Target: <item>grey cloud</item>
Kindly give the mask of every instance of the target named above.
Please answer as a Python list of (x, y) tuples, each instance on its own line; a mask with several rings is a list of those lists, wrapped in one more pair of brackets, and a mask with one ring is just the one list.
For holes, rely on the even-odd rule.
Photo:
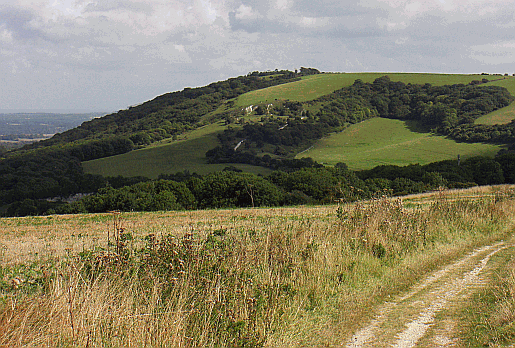
[(379, 17), (386, 16), (388, 13), (379, 7), (365, 7), (358, 1), (344, 1), (334, 0), (324, 1), (322, 5), (319, 1), (305, 0), (295, 1), (291, 9), (295, 13), (316, 18), (323, 17), (337, 17), (358, 16)]
[(36, 17), (31, 11), (14, 7), (6, 6), (4, 7), (0, 7), (0, 24), (4, 24), (8, 30), (12, 31), (15, 38), (24, 39), (34, 39), (44, 37), (44, 36), (40, 31), (33, 28), (30, 22)]
[(259, 18), (251, 19), (242, 19), (236, 18), (236, 12), (229, 12), (229, 22), (232, 29), (236, 31), (241, 30), (251, 33), (261, 32), (264, 33), (287, 33), (292, 31), (296, 28), (292, 24), (285, 21), (281, 21), (280, 19), (271, 20), (263, 17)]
[(229, 14), (230, 25), (233, 31), (242, 30), (251, 33), (274, 33), (278, 34), (285, 33), (290, 33), (306, 37), (318, 37), (323, 36), (340, 38), (342, 39), (349, 38), (382, 36), (386, 34), (385, 29), (378, 22), (375, 17), (359, 16), (348, 16), (324, 18), (328, 22), (322, 26), (315, 26), (303, 25), (303, 21), (306, 17), (294, 16), (290, 16), (270, 18), (242, 19), (236, 18), (235, 11)]

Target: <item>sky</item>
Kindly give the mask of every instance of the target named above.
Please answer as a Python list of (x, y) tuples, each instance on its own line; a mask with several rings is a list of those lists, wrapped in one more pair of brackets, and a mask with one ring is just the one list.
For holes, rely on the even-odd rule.
[(515, 74), (515, 0), (363, 0), (357, 1), (327, 0), (6, 0), (0, 0), (0, 112), (10, 111), (37, 112), (43, 111), (112, 112), (142, 103), (164, 93), (200, 86), (257, 71), (311, 67), (327, 72), (367, 72), (508, 73)]

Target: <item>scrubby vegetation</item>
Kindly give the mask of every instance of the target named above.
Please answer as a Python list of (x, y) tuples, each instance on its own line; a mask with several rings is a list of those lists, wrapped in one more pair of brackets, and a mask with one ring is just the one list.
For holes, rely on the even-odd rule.
[[(306, 208), (291, 210), (254, 210), (226, 212), (202, 212), (180, 233), (162, 233), (158, 230), (147, 234), (125, 227), (135, 223), (118, 214), (112, 215), (107, 234), (100, 239), (86, 230), (98, 242), (77, 252), (41, 254), (23, 263), (2, 263), (0, 267), (0, 344), (7, 346), (72, 346), (157, 347), (170, 346), (217, 347), (306, 346), (339, 344), (363, 318), (365, 309), (386, 296), (401, 291), (435, 267), (475, 246), (505, 236), (507, 224), (515, 213), (513, 188), (499, 188), (466, 198), (444, 192), (407, 203), (383, 197), (353, 205), (342, 204), (328, 208)], [(13, 230), (5, 230), (2, 243), (22, 237)], [(36, 223), (37, 220), (21, 219), (12, 225), (14, 229)]]

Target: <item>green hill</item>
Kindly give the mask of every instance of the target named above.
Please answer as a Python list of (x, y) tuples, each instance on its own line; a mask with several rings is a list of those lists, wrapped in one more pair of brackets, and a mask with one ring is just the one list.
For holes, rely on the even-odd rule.
[[(493, 156), (504, 146), (512, 150), (515, 146), (515, 124), (513, 120), (515, 79), (501, 76), (397, 73), (320, 73), (317, 69), (301, 68), (300, 72), (278, 71), (256, 72), (203, 86), (165, 94), (136, 106), (86, 122), (78, 127), (14, 151), (3, 152), (0, 162), (0, 215), (35, 214), (52, 208), (52, 198), (95, 192), (110, 185), (117, 188), (128, 187), (138, 181), (163, 175), (172, 180), (184, 181), (187, 173), (206, 174), (226, 169), (262, 174), (274, 172), (267, 182), (258, 182), (262, 190), (284, 194), (282, 203), (292, 204), (320, 201), (326, 196), (315, 189), (307, 194), (281, 173), (293, 173), (302, 168), (319, 169), (320, 164), (306, 157), (331, 165), (344, 161), (351, 169), (366, 169), (381, 164), (405, 165), (455, 159), (459, 153), (464, 159), (478, 155)], [(467, 165), (471, 172), (455, 173), (453, 168), (428, 167), (425, 174), (416, 175), (407, 168), (404, 182), (395, 179), (403, 175), (390, 172), (387, 177), (397, 193), (418, 192), (428, 185), (438, 185), (446, 180), (455, 184), (513, 182), (511, 159), (506, 156), (494, 161), (471, 159)], [(225, 206), (241, 195), (253, 203), (255, 186), (248, 186), (249, 175), (239, 178), (241, 186), (220, 202), (210, 203), (211, 197), (200, 195), (207, 188), (191, 187), (198, 197), (200, 206)], [(185, 208), (190, 201), (179, 186), (175, 186), (175, 196), (164, 194), (159, 202), (175, 207), (174, 199), (181, 196)], [(343, 173), (339, 167), (326, 169), (332, 178), (320, 179), (320, 185)], [(208, 180), (229, 180), (231, 173), (217, 173)], [(157, 189), (150, 184), (137, 187), (149, 194)], [(116, 191), (120, 199), (136, 194), (129, 191)], [(374, 180), (382, 177), (370, 177), (373, 191), (383, 184)], [(314, 181), (315, 177), (307, 179), (300, 174), (293, 181), (297, 184), (303, 180)]]
[[(296, 158), (311, 157), (317, 161), (331, 165), (344, 160), (350, 168), (361, 169), (370, 168), (379, 164), (389, 164), (406, 165), (412, 163), (429, 163), (436, 160), (455, 159), (458, 153), (463, 156), (484, 155), (493, 156), (501, 148), (497, 145), (457, 143), (451, 139), (410, 130), (404, 123), (392, 120), (380, 119), (353, 126), (342, 133), (338, 133), (319, 141), (308, 151), (302, 152), (306, 147), (298, 149)], [(205, 153), (219, 144), (216, 136), (228, 127), (239, 129), (241, 125), (237, 123), (226, 125), (219, 122), (213, 125), (181, 134), (178, 141), (165, 140), (131, 152), (115, 156), (83, 162), (84, 169), (87, 173), (114, 176), (118, 175), (127, 176), (143, 175), (154, 178), (161, 174), (168, 174), (186, 170), (203, 174), (220, 170), (229, 164), (208, 164)], [(298, 102), (306, 102), (311, 101), (353, 84), (358, 79), (370, 83), (387, 73), (326, 73), (301, 77), (300, 80), (251, 91), (234, 98), (204, 116), (204, 120), (216, 119), (231, 112), (235, 114), (235, 118), (249, 122), (259, 122), (260, 116), (242, 114), (241, 110), (249, 105), (270, 104), (278, 105), (287, 100)], [(495, 80), (483, 86), (495, 85), (506, 87), (515, 95), (515, 79), (505, 79), (492, 75), (426, 74), (410, 73), (388, 73), (389, 79), (407, 84), (429, 84), (437, 86), (456, 84), (466, 84), (484, 79)], [(477, 122), (491, 125), (496, 119), (498, 113), (507, 124), (511, 108), (515, 108), (515, 103), (507, 107), (482, 117)], [(368, 138), (355, 144), (346, 137), (357, 128)], [(237, 168), (256, 173), (263, 173), (263, 168), (259, 167), (233, 163)], [(316, 110), (321, 103), (306, 107)], [(266, 149), (264, 153), (274, 154)], [(389, 133), (383, 133), (387, 128)], [(354, 145), (342, 146), (349, 143)]]

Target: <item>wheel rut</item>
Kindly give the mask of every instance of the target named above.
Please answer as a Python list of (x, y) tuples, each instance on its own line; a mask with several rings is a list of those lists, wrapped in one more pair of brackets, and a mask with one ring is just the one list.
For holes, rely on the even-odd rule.
[(456, 347), (456, 340), (452, 334), (455, 330), (455, 323), (448, 320), (441, 323), (436, 323), (435, 318), (449, 308), (455, 306), (460, 300), (483, 282), (482, 273), (491, 257), (500, 251), (508, 247), (503, 241), (477, 249), (455, 262), (433, 273), (416, 285), (408, 292), (389, 301), (377, 308), (374, 318), (354, 334), (350, 340), (341, 345), (346, 348), (379, 347), (409, 348), (418, 346), (445, 347)]

